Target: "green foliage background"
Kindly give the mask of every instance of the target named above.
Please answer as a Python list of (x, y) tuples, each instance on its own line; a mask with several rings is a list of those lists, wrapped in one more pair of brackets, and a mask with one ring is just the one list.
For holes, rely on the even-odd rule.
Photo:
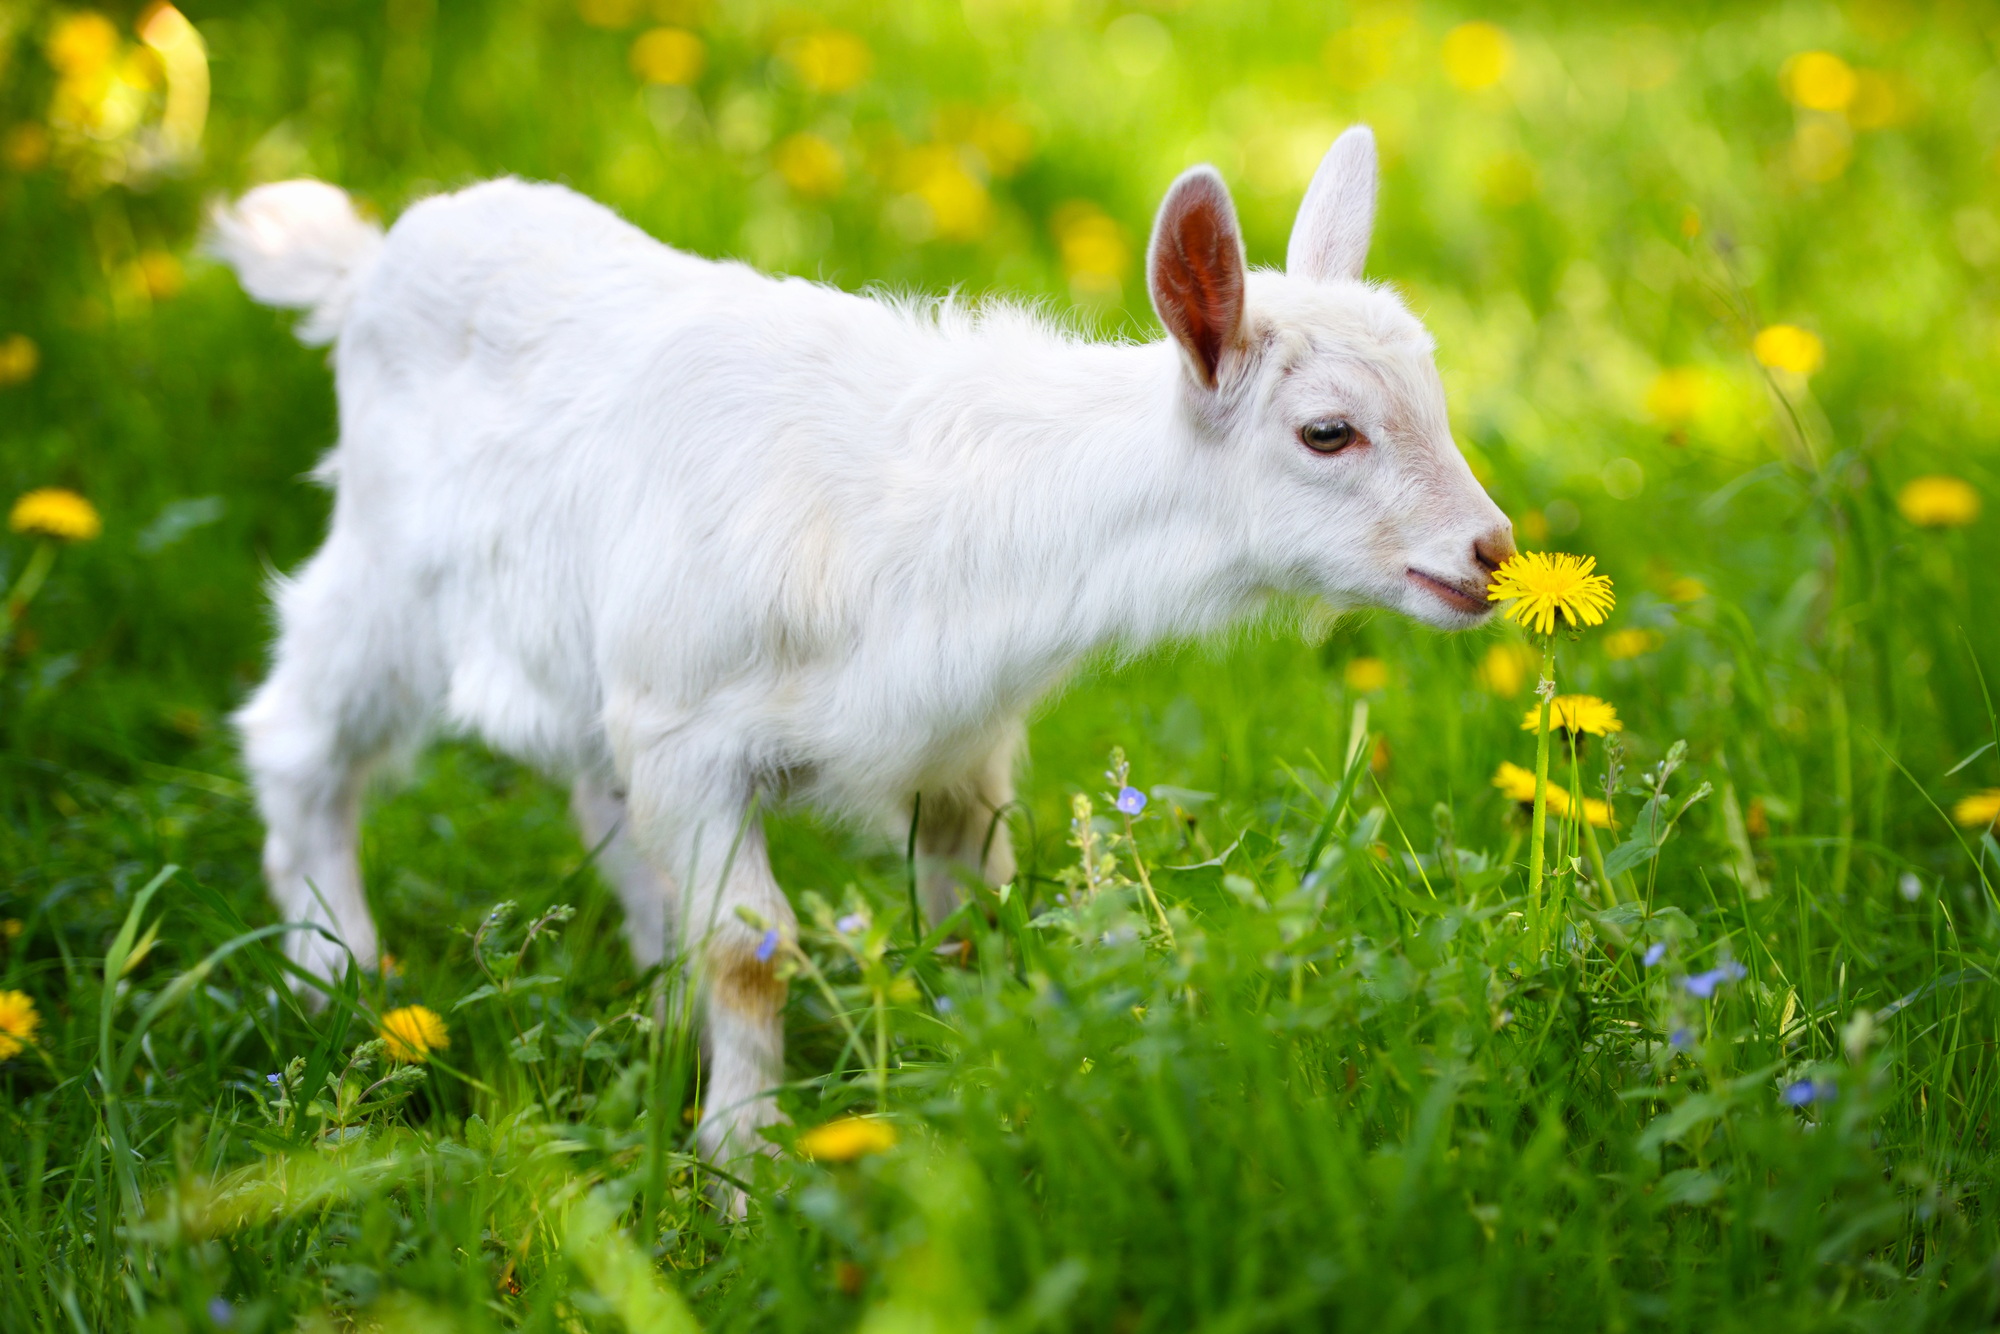
[[(1991, 696), (2000, 523), (1918, 528), (1895, 503), (1911, 478), (1942, 473), (1998, 498), (2000, 16), (1975, 4), (1399, 5), (1008, 0), (812, 7), (663, 0), (192, 4), (213, 92), (199, 156), (148, 170), (138, 153), (161, 108), (144, 56), (126, 68), (143, 111), (131, 134), (66, 130), (56, 36), (77, 11), (0, 0), (0, 335), (30, 339), (36, 363), (0, 391), (0, 493), (71, 486), (103, 510), (104, 537), (67, 549), (0, 660), (0, 919), (0, 986), (35, 999), (39, 1043), (0, 1067), (0, 1325), (10, 1329), (1021, 1329), (1970, 1327), (2000, 1311), (1993, 1134), (2000, 845), (1946, 818), (1954, 802), (2000, 784)], [(1154, 337), (1137, 262), (1157, 195), (1185, 164), (1215, 161), (1235, 188), (1253, 263), (1277, 264), (1304, 179), (1335, 132), (1357, 118), (1377, 129), (1386, 168), (1372, 274), (1401, 288), (1434, 330), (1463, 446), (1532, 545), (1595, 554), (1621, 593), (1611, 630), (1653, 630), (1658, 647), (1614, 660), (1604, 632), (1562, 652), (1562, 685), (1610, 698), (1628, 723), (1618, 839), (1641, 819), (1639, 774), (1688, 741), (1671, 805), (1713, 787), (1617, 893), (1565, 876), (1550, 950), (1523, 944), (1522, 817), (1489, 779), (1533, 752), (1489, 659), (1505, 630), (1448, 638), (1368, 615), (1096, 665), (1037, 721), (1016, 831), (1030, 875), (960, 925), (975, 947), (964, 967), (910, 953), (899, 848), (792, 812), (773, 823), (780, 879), (872, 917), (865, 944), (817, 923), (804, 940), (829, 986), (793, 985), (789, 1111), (802, 1126), (850, 1109), (893, 1113), (902, 1143), (851, 1166), (760, 1163), (746, 1220), (716, 1212), (687, 1147), (700, 1063), (680, 1029), (640, 1023), (674, 979), (635, 977), (555, 787), (475, 746), (444, 744), (370, 811), (364, 860), (396, 970), (306, 1015), (278, 987), (257, 867), (258, 828), (223, 720), (260, 672), (266, 580), (311, 552), (328, 500), (302, 479), (335, 430), (325, 361), (194, 250), (203, 202), (269, 178), (322, 175), (391, 217), (413, 199), (501, 172), (571, 183), (673, 244), (845, 285), (1035, 298), (1109, 337)], [(1175, 922), (1176, 946), (1149, 938), (1127, 887), (1065, 912), (1072, 793), (1097, 793), (1114, 744), (1155, 799), (1134, 837)], [(308, 1097), (341, 1072), (381, 1011), (412, 1002), (446, 1014), (453, 1046), (407, 1102), (332, 1093), (274, 1110), (267, 1075), (300, 1058)], [(1807, 376), (1761, 366), (1752, 340), (1774, 323), (1812, 331), (1825, 363)], [(652, 64), (636, 44), (661, 27), (697, 35), (700, 70)], [(1855, 82), (1827, 107), (1791, 59), (1835, 52)], [(1679, 980), (1728, 959), (1748, 970), (1699, 1001)], [(525, 947), (522, 922), (566, 902), (577, 916)], [(12, 585), (32, 544), (5, 536), (0, 581)], [(1804, 1078), (1834, 1095), (1795, 1109), (1778, 1092)], [(140, 13), (107, 9), (128, 54)], [(470, 938), (498, 900), (520, 914)]]

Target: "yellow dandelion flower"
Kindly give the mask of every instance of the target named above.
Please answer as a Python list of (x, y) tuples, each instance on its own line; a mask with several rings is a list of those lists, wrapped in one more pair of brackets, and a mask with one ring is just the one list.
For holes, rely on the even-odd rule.
[(449, 1046), (449, 1037), (445, 1022), (435, 1012), (420, 1004), (394, 1010), (383, 1016), (379, 1036), (384, 1040), (392, 1060), (424, 1064), (434, 1051), (446, 1050)]
[(1535, 669), (1538, 661), (1537, 655), (1528, 645), (1517, 643), (1498, 643), (1490, 647), (1477, 668), (1477, 675), (1482, 686), (1492, 693), (1503, 698), (1513, 698), (1519, 695)]
[(1388, 668), (1382, 659), (1371, 657), (1356, 657), (1347, 663), (1344, 670), (1344, 678), (1348, 687), (1354, 690), (1365, 692), (1380, 690), (1387, 685), (1389, 677)]
[(810, 132), (800, 132), (790, 136), (779, 144), (774, 154), (774, 163), (780, 175), (793, 190), (810, 197), (829, 197), (838, 193), (845, 179), (845, 162), (839, 149), (824, 137)]
[(1915, 478), (1898, 493), (1897, 505), (1904, 518), (1913, 524), (1925, 527), (1963, 527), (1976, 520), (1983, 506), (1978, 492), (1963, 479), (1945, 475), (1934, 475)]
[(1649, 629), (1627, 628), (1612, 632), (1605, 637), (1603, 645), (1607, 658), (1616, 661), (1632, 659), (1657, 650), (1664, 644), (1664, 638), (1659, 632)]
[(1953, 819), (1964, 828), (1989, 829), (2000, 823), (2000, 789), (1989, 789), (1962, 799), (1954, 805)]
[(1778, 324), (1763, 328), (1753, 339), (1752, 349), (1757, 361), (1768, 367), (1802, 376), (1813, 374), (1823, 365), (1825, 352), (1822, 340), (1815, 334), (1796, 325)]
[(1690, 577), (1682, 576), (1670, 580), (1667, 589), (1667, 594), (1671, 601), (1682, 604), (1688, 604), (1700, 601), (1709, 595), (1706, 586), (1701, 580)]
[(1854, 99), (1858, 83), (1856, 71), (1841, 57), (1825, 51), (1806, 51), (1786, 59), (1780, 73), (1781, 92), (1796, 105), (1810, 110), (1833, 112), (1841, 111)]
[(0, 387), (20, 384), (32, 378), (40, 363), (40, 351), (38, 345), (25, 334), (15, 333), (0, 340)]
[(1443, 42), (1442, 59), (1446, 76), (1454, 86), (1466, 91), (1477, 91), (1497, 84), (1511, 68), (1514, 55), (1512, 40), (1504, 30), (1490, 22), (1475, 20), (1458, 25), (1448, 32)]
[(1710, 398), (1708, 379), (1703, 370), (1696, 367), (1670, 367), (1659, 372), (1648, 389), (1644, 401), (1645, 411), (1670, 427), (1684, 426), (1703, 411)]
[(856, 1116), (839, 1119), (813, 1128), (798, 1136), (797, 1147), (808, 1157), (819, 1161), (848, 1162), (869, 1154), (887, 1151), (896, 1144), (898, 1137), (892, 1124), (877, 1117)]
[(1511, 602), (1502, 615), (1542, 636), (1553, 634), (1559, 614), (1573, 628), (1600, 625), (1615, 604), (1610, 578), (1594, 574), (1595, 558), (1558, 553), (1528, 552), (1514, 555), (1495, 572), (1488, 593), (1489, 600)]
[(34, 1036), (41, 1020), (31, 997), (20, 991), (0, 990), (0, 1061), (8, 1060), (34, 1044)]
[[(1501, 791), (1508, 800), (1518, 802), (1533, 802), (1535, 790), (1534, 773), (1513, 763), (1502, 761), (1492, 780), (1492, 785)], [(1551, 789), (1551, 798), (1557, 790)]]
[(661, 27), (644, 32), (634, 42), (629, 54), (632, 70), (647, 83), (665, 85), (685, 85), (693, 83), (703, 71), (706, 56), (704, 44), (696, 34), (679, 28)]
[(820, 93), (837, 93), (849, 90), (863, 82), (872, 68), (872, 54), (866, 43), (856, 35), (836, 29), (825, 29), (802, 37), (787, 45), (782, 54), (808, 88)]
[[(1509, 762), (1502, 762), (1491, 783), (1507, 800), (1532, 806), (1535, 793), (1535, 778), (1533, 772)], [(1572, 808), (1570, 794), (1565, 788), (1550, 784), (1546, 798), (1548, 812), (1560, 819), (1569, 817)], [(1585, 816), (1594, 827), (1611, 828), (1613, 824), (1607, 803), (1599, 799), (1585, 798), (1583, 802)]]
[[(1623, 722), (1617, 718), (1615, 707), (1602, 699), (1588, 695), (1561, 695), (1552, 700), (1551, 729), (1600, 735), (1623, 730)], [(1540, 710), (1538, 705), (1527, 713), (1521, 731), (1536, 731), (1540, 724)]]
[(10, 526), (13, 531), (27, 535), (70, 541), (86, 541), (99, 536), (102, 526), (99, 514), (85, 498), (72, 491), (60, 488), (41, 488), (22, 495), (11, 509)]

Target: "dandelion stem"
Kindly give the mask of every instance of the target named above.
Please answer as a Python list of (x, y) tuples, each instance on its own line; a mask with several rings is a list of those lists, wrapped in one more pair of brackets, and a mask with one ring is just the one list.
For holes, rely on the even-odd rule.
[(1538, 726), (1534, 805), (1531, 828), (1530, 873), (1530, 906), (1538, 954), (1543, 945), (1542, 897), (1549, 754), (1549, 740), (1554, 692), (1554, 640), (1552, 636), (1545, 641), (1538, 690), (1541, 701)]
[(48, 539), (38, 544), (21, 574), (8, 594), (4, 607), (4, 619), (0, 619), (0, 648), (4, 648), (11, 640), (14, 628), (42, 586), (53, 565), (56, 554), (56, 544)]

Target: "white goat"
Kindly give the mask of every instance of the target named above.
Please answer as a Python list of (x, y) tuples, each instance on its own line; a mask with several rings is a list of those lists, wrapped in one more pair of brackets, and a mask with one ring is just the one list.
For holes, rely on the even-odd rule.
[(1026, 711), (1093, 649), (1205, 634), (1279, 590), (1394, 608), (1442, 628), (1482, 621), (1489, 572), (1512, 552), (1511, 529), (1454, 447), (1429, 335), (1392, 292), (1360, 281), (1377, 191), (1373, 136), (1356, 126), (1333, 144), (1298, 213), (1284, 272), (1247, 272), (1232, 202), (1217, 172), (1198, 166), (1174, 181), (1159, 211), (1147, 260), (1151, 297), (1171, 337), (1148, 345), (1087, 343), (1016, 307), (918, 309), (679, 254), (567, 189), (502, 179), (415, 205), (384, 238), (335, 187), (304, 180), (260, 187), (215, 216), (215, 244), (256, 300), (310, 311), (300, 336), (335, 343), (340, 439), (318, 473), (338, 490), (327, 542), (277, 593), (281, 629), (272, 673), (237, 717), (268, 832), (264, 869), (286, 919), (325, 927), (288, 937), (294, 959), (323, 975), (378, 957), (356, 859), (358, 805), (367, 772), (443, 724), (572, 780), (575, 816), (622, 899), (639, 964), (688, 949), (703, 992), (708, 1068), (700, 1144), (716, 1160), (757, 1147), (781, 1076), (784, 991), (739, 907), (793, 932), (796, 920), (770, 870), (753, 800), (805, 799), (849, 818), (906, 822), (917, 794), (926, 911), (952, 906), (955, 869), (1011, 877), (1005, 830), (983, 849), (994, 814), (1007, 802)]

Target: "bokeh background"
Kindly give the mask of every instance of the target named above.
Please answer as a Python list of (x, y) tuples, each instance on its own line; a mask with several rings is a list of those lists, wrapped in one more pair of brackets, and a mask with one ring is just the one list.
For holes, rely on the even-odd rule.
[[(168, 929), (147, 968), (185, 967), (238, 923), (265, 923), (251, 811), (225, 720), (262, 671), (267, 582), (313, 550), (330, 500), (304, 478), (336, 431), (327, 363), (198, 249), (204, 208), (255, 183), (311, 174), (347, 187), (386, 222), (419, 198), (502, 173), (571, 184), (673, 245), (849, 287), (1027, 300), (1105, 338), (1156, 338), (1140, 263), (1154, 205), (1175, 173), (1212, 161), (1234, 189), (1253, 264), (1278, 265), (1301, 190), (1334, 135), (1361, 120), (1379, 137), (1384, 181), (1370, 275), (1398, 289), (1434, 331), (1460, 444), (1528, 546), (1593, 554), (1619, 590), (1611, 625), (1563, 653), (1563, 684), (1614, 702), (1633, 774), (1688, 741), (1686, 780), (1710, 783), (1647, 889), (1757, 968), (1740, 1017), (1781, 1058), (1863, 1059), (1844, 1025), (1857, 1006), (1902, 1014), (1891, 1092), (1836, 1137), (1805, 1141), (1768, 1117), (1731, 1140), (1735, 1185), (1681, 1185), (1657, 1219), (1618, 1157), (1575, 1156), (1574, 1206), (1498, 1261), (1482, 1170), (1505, 1176), (1543, 1087), (1502, 1060), (1477, 1079), (1489, 1142), (1443, 1136), (1428, 1202), (1397, 1214), (1374, 1185), (1340, 1198), (1382, 1222), (1381, 1251), (1315, 1270), (1314, 1214), (1222, 1244), (1215, 1218), (1271, 1219), (1255, 1194), (1187, 1223), (1204, 1185), (1143, 1164), (1107, 1171), (1116, 1228), (1073, 1200), (1064, 1241), (1097, 1267), (1067, 1271), (1045, 1205), (1020, 1204), (995, 1269), (1091, 1327), (1273, 1326), (1338, 1292), (1379, 1329), (1461, 1293), (1476, 1311), (1564, 1311), (1563, 1267), (1591, 1273), (1605, 1321), (1830, 1320), (1850, 1292), (1959, 1300), (1930, 1264), (1990, 1265), (2000, 759), (1990, 685), (2000, 662), (2000, 393), (2000, 11), (1977, 3), (1500, 4), (1034, 0), (795, 5), (704, 0), (260, 1), (86, 7), (0, 0), (0, 499), (64, 486), (102, 512), (102, 536), (68, 544), (0, 651), (0, 984), (37, 998), (47, 1061), (0, 1064), (16, 1129), (44, 1167), (5, 1176), (18, 1272), (64, 1273), (102, 1328), (143, 1322), (121, 1292), (150, 1292), (194, 1329), (224, 1292), (246, 1323), (366, 1309), (424, 1233), (417, 1210), (387, 1242), (353, 1222), (344, 1271), (286, 1232), (266, 1260), (100, 1236), (83, 1265), (88, 1177), (107, 1192), (90, 1092), (99, 1010), (78, 989), (150, 875), (178, 862), (218, 917)], [(1135, 781), (1198, 814), (1176, 850), (1298, 860), (1365, 702), (1373, 802), (1426, 857), (1517, 859), (1524, 820), (1494, 770), (1527, 762), (1532, 655), (1511, 629), (1442, 637), (1387, 617), (1287, 608), (1229, 641), (1095, 663), (1036, 720), (1019, 839), (1043, 873), (1064, 862), (1070, 794), (1096, 790), (1111, 745), (1130, 753)], [(451, 743), (372, 808), (365, 857), (386, 935), (408, 969), (385, 999), (450, 1001), (472, 973), (463, 934), (494, 900), (575, 901), (563, 1015), (610, 1013), (635, 993), (610, 900), (588, 875), (555, 786), (472, 745)], [(1371, 1098), (1353, 1154), (1418, 1137), (1440, 1051), (1474, 1052), (1550, 996), (1484, 955), (1494, 999), (1381, 1036), (1374, 1025), (1459, 947), (1410, 938), (1401, 982), (1370, 972), (1316, 1021), (1314, 1095)], [(213, 991), (144, 1064), (153, 1181), (244, 1161), (262, 1142), (212, 1127), (316, 1028), (262, 1011), (249, 976)], [(854, 1239), (942, 1221), (934, 1195), (824, 1205), (807, 1260), (708, 1223), (669, 1246), (721, 1323), (858, 1321), (878, 1268)], [(894, 907), (903, 881), (896, 842), (789, 814), (774, 826), (781, 879)], [(453, 1018), (466, 1067), (560, 1123), (575, 1111), (508, 1083), (510, 1030)], [(1033, 1058), (1017, 1013), (1015, 1080), (1058, 1103), (1108, 1027), (1082, 1026), (1059, 1071)], [(841, 1056), (829, 1015), (794, 1005), (795, 1067), (803, 1079)], [(1238, 1077), (1190, 1007), (1185, 1052), (1226, 1104)], [(1238, 1127), (1216, 1111), (1212, 1151), (1312, 1143), (1305, 1130)], [(1639, 1006), (1617, 1035), (1577, 1017), (1574, 1056), (1641, 1038), (1659, 1016)], [(1605, 1110), (1569, 1119), (1575, 1143), (1630, 1144), (1639, 1130)], [(1815, 1216), (1846, 1241), (1796, 1226), (1777, 1270), (1751, 1222)], [(428, 1124), (468, 1145), (475, 1095), (454, 1084)], [(471, 1204), (436, 1226), (477, 1252), (497, 1224)], [(1050, 1142), (1034, 1170), (1116, 1157), (1105, 1142)], [(1164, 892), (1222, 918), (1229, 899), (1206, 872)], [(40, 539), (0, 533), (0, 587), (14, 587)], [(1813, 1210), (1893, 1177), (1898, 1204)], [(1968, 1232), (1906, 1212), (1955, 1192)], [(242, 1288), (284, 1274), (289, 1295), (253, 1309)], [(596, 1319), (529, 1289), (539, 1318)], [(1262, 1248), (1294, 1267), (1282, 1283), (1243, 1258)], [(1272, 993), (1245, 945), (1242, 994)], [(995, 1148), (978, 1173), (997, 1181), (1020, 1165)], [(427, 1292), (450, 1307), (449, 1247)], [(1391, 1079), (1363, 1051), (1410, 1050)], [(1151, 1265), (1156, 1299), (1114, 1278)], [(62, 1210), (23, 1213), (36, 1180)]]

